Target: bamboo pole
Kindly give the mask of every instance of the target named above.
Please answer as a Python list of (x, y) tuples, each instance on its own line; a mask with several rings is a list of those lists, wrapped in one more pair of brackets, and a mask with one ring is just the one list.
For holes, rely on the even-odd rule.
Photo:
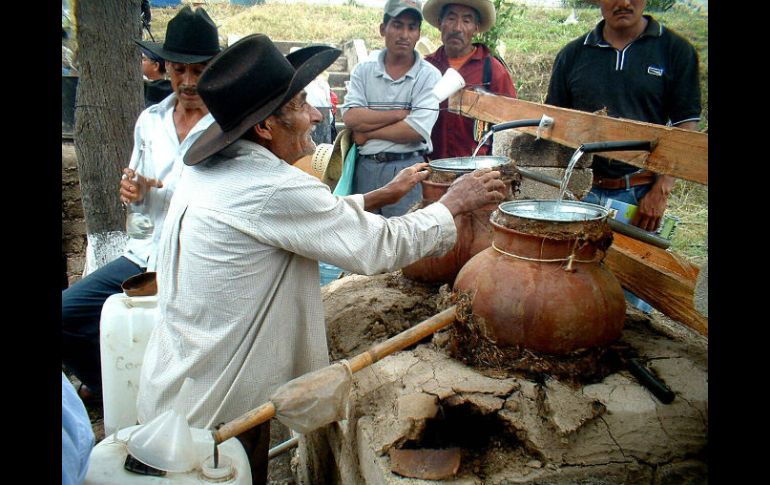
[[(385, 341), (376, 344), (366, 351), (349, 360), (350, 370), (354, 373), (380, 360), (386, 356), (403, 349), (417, 342), (454, 322), (456, 306), (454, 305)], [(272, 402), (268, 402), (225, 424), (211, 433), (216, 445), (232, 437), (239, 435), (245, 431), (263, 423), (275, 416), (276, 408)]]

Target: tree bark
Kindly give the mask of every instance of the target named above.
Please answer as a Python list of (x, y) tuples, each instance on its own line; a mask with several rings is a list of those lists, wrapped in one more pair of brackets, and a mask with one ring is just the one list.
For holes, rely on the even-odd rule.
[[(79, 83), (76, 98), (74, 139), (86, 226), (90, 244), (116, 232), (125, 232), (125, 213), (119, 198), (119, 182), (123, 168), (128, 165), (132, 149), (134, 124), (144, 105), (141, 72), (140, 51), (134, 40), (141, 39), (140, 0), (79, 0), (76, 4), (79, 74)], [(92, 248), (98, 253), (100, 248)]]

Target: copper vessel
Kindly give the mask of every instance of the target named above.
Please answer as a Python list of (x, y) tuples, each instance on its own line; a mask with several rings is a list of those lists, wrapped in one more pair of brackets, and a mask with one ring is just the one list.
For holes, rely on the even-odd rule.
[[(492, 238), (492, 229), (489, 220), (491, 214), (499, 204), (491, 204), (475, 211), (455, 216), (454, 220), (457, 231), (457, 241), (454, 247), (442, 256), (424, 258), (402, 269), (404, 277), (425, 283), (446, 283), (451, 285), (463, 265), (475, 255), (490, 246)], [(513, 193), (521, 178), (515, 171), (509, 159), (504, 157), (480, 156), (475, 158), (463, 157), (441, 159), (430, 162), (432, 171), (428, 179), (422, 182), (422, 198), (419, 208), (423, 208), (439, 200), (447, 191), (454, 179), (477, 168), (488, 167), (503, 171), (502, 179), (506, 186), (506, 200), (513, 199)]]
[(471, 295), (473, 316), (487, 337), (501, 347), (518, 345), (544, 353), (563, 354), (579, 349), (605, 345), (619, 338), (624, 322), (626, 306), (622, 289), (614, 275), (601, 264), (606, 250), (612, 243), (612, 232), (607, 221), (608, 210), (600, 206), (581, 202), (545, 200), (521, 200), (501, 203), (490, 219), (494, 232), (492, 246), (473, 257), (458, 274), (453, 288)]

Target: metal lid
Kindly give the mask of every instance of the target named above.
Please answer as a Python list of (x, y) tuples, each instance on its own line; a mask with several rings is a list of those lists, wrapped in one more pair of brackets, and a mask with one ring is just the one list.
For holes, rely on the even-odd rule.
[(569, 222), (598, 220), (607, 217), (610, 212), (605, 208), (595, 204), (584, 202), (574, 201), (538, 200), (520, 200), (504, 202), (499, 205), (499, 210), (505, 214), (513, 216), (537, 220)]
[(510, 159), (506, 157), (490, 156), (478, 156), (476, 157), (458, 157), (439, 159), (430, 161), (429, 165), (433, 170), (438, 171), (462, 173), (468, 173), (481, 168), (495, 168), (510, 163)]

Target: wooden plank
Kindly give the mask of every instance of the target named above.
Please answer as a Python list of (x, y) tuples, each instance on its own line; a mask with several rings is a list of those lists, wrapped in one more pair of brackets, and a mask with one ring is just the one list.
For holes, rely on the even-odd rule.
[[(536, 119), (545, 114), (555, 119), (551, 130), (545, 130), (540, 137), (574, 148), (584, 143), (607, 141), (638, 140), (648, 140), (658, 142), (652, 153), (636, 151), (620, 152), (604, 152), (606, 156), (623, 161), (639, 167), (708, 185), (708, 134), (690, 131), (677, 128), (617, 118), (536, 103), (465, 89), (449, 98), (449, 110), (465, 116), (495, 123), (524, 119)], [(536, 135), (536, 127), (516, 128), (529, 134)]]
[(672, 319), (690, 327), (708, 337), (708, 319), (694, 309), (694, 291), (699, 269), (673, 253), (615, 232), (612, 246), (608, 249), (604, 263), (615, 275), (623, 286)]

